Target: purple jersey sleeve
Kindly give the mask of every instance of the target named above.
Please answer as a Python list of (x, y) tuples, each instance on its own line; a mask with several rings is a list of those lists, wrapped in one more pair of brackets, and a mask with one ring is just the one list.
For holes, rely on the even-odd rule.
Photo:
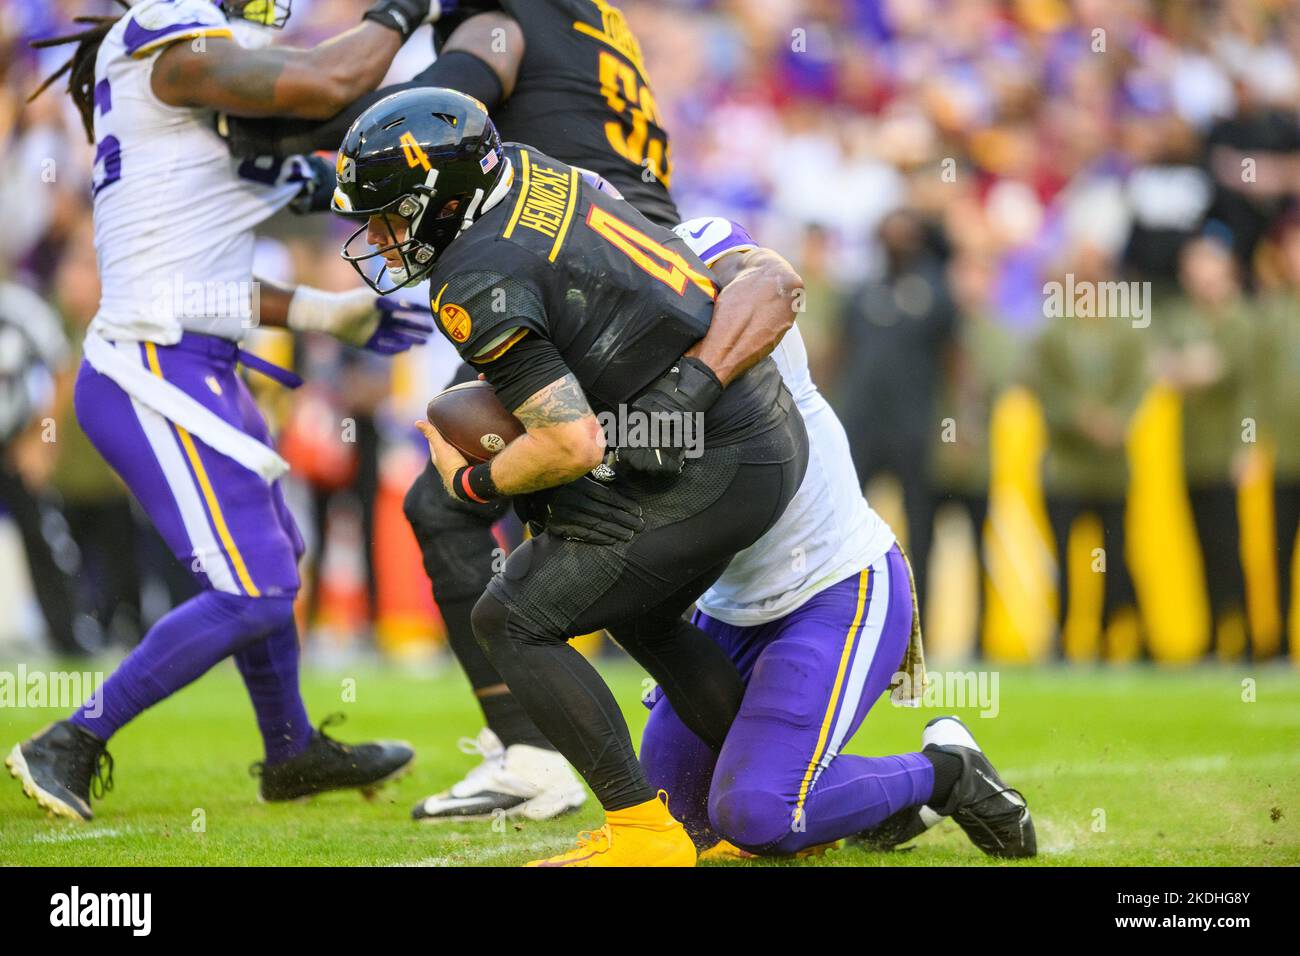
[(711, 265), (725, 254), (731, 252), (752, 250), (758, 245), (742, 226), (723, 217), (701, 217), (686, 221), (674, 227), (674, 231), (706, 265)]

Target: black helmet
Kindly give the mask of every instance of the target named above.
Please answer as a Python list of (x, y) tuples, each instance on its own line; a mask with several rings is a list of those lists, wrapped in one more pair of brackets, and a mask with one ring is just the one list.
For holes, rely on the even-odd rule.
[[(390, 219), (385, 220), (392, 242), (372, 250), (364, 239), (369, 225), (362, 224), (345, 242), (342, 252), (370, 287), (383, 294), (421, 280), (431, 270), (437, 258), (459, 233), (472, 223), (506, 169), (500, 138), (483, 104), (472, 97), (449, 89), (432, 87), (402, 91), (381, 99), (358, 117), (347, 132), (337, 158), (337, 184), (330, 208), (347, 218), (366, 219), (378, 215), (396, 216), (407, 221), (407, 236), (400, 241)], [(396, 249), (404, 262), (401, 270), (383, 268), (382, 254)], [(368, 276), (366, 264), (378, 258), (382, 266)], [(366, 252), (353, 250), (359, 239)], [(390, 282), (382, 283), (386, 271)]]

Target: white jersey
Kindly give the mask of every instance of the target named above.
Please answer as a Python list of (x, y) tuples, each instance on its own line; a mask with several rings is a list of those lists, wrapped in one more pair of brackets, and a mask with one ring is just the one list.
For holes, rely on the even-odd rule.
[[(711, 617), (736, 626), (753, 626), (783, 618), (819, 592), (862, 570), (887, 553), (896, 541), (891, 528), (869, 506), (862, 493), (843, 426), (811, 379), (805, 346), (796, 325), (783, 337), (772, 356), (802, 415), (809, 439), (809, 460), (804, 480), (777, 523), (753, 545), (736, 555), (716, 583), (697, 600), (697, 606)], [(709, 266), (727, 253), (755, 247), (745, 231), (724, 218), (705, 217), (683, 223), (674, 229)]]
[(239, 340), (252, 324), (254, 228), (289, 202), (303, 184), (290, 178), (302, 160), (271, 166), (233, 159), (213, 128), (213, 111), (164, 105), (151, 90), (151, 73), (157, 55), (171, 43), (234, 35), (225, 15), (212, 0), (141, 0), (118, 21), (104, 39), (96, 60), (94, 99), (95, 164), (92, 187), (95, 242), (102, 285), (101, 303), (91, 329), (106, 338), (173, 344), (188, 330)]

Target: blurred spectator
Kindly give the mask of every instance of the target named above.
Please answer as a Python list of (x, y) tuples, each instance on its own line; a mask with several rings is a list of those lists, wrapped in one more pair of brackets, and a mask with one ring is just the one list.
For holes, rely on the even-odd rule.
[(1283, 634), (1287, 633), (1289, 615), (1296, 612), (1296, 580), (1291, 573), (1300, 522), (1300, 220), (1292, 219), (1280, 231), (1279, 242), (1285, 286), (1270, 298), (1262, 316), (1254, 362), (1263, 399), (1263, 431), (1273, 447), (1275, 463), (1274, 506), (1279, 599)]
[(68, 346), (57, 315), (30, 290), (13, 282), (0, 282), (0, 503), (18, 527), (27, 556), (32, 584), (46, 624), (51, 645), (61, 654), (78, 654), (90, 649), (82, 646), (74, 635), (75, 601), (70, 558), (65, 552), (62, 565), (56, 558), (49, 521), (42, 500), (54, 461), (56, 432), (52, 434), (49, 413), (54, 403), (55, 377), (64, 371), (69, 361)]
[(858, 476), (865, 482), (884, 471), (901, 481), (907, 520), (907, 541), (919, 597), (923, 600), (934, 513), (934, 491), (931, 464), (934, 430), (939, 426), (934, 411), (944, 354), (954, 334), (955, 312), (942, 260), (928, 241), (926, 226), (912, 211), (890, 213), (879, 227), (886, 260), (885, 275), (862, 285), (846, 299), (841, 320), (844, 336), (844, 367), (839, 408), (854, 452)]
[[(949, 350), (944, 386), (938, 406), (935, 452), (935, 482), (941, 501), (959, 506), (970, 520), (976, 544), (976, 558), (983, 569), (982, 536), (988, 512), (988, 489), (990, 478), (990, 424), (993, 405), (1001, 393), (1013, 383), (1024, 343), (993, 314), (989, 306), (993, 276), (990, 257), (971, 250), (955, 257), (949, 270), (959, 316), (953, 347)], [(977, 588), (977, 601), (982, 600), (983, 587)]]
[(1215, 238), (1200, 238), (1186, 245), (1179, 261), (1184, 297), (1163, 307), (1155, 327), (1163, 340), (1155, 361), (1156, 375), (1183, 395), (1183, 451), (1190, 501), (1202, 553), (1213, 620), (1221, 623), (1227, 614), (1244, 612), (1244, 579), (1240, 557), (1237, 494), (1250, 443), (1255, 441), (1259, 416), (1255, 386), (1251, 374), (1256, 334), (1255, 323), (1242, 294), (1232, 251)]
[[(1027, 354), (1026, 375), (1042, 405), (1048, 433), (1048, 448), (1043, 466), (1049, 520), (1056, 543), (1062, 629), (1071, 609), (1069, 546), (1071, 530), (1080, 514), (1091, 513), (1101, 522), (1105, 563), (1090, 562), (1094, 571), (1105, 570), (1103, 621), (1136, 602), (1127, 565), (1125, 543), (1125, 497), (1128, 473), (1124, 444), (1129, 422), (1148, 384), (1147, 331), (1134, 328), (1130, 317), (1095, 313), (1080, 315), (1071, 308), (1051, 319)], [(1082, 289), (1082, 284), (1107, 282), (1113, 274), (1113, 264), (1095, 250), (1083, 248), (1062, 280)]]

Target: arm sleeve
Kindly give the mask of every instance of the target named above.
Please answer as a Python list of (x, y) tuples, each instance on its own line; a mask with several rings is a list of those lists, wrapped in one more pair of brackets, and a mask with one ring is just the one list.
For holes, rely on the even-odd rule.
[(513, 413), (533, 395), (550, 384), (570, 374), (570, 370), (559, 351), (551, 341), (535, 334), (525, 334), (497, 358), (481, 367), (488, 382), (493, 385), (502, 404)]

